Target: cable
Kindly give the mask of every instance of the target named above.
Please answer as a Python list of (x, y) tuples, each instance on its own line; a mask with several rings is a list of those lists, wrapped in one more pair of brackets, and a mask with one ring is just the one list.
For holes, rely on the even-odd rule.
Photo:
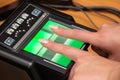
[(95, 11), (94, 10), (95, 13), (101, 16), (103, 16), (103, 17), (116, 23), (120, 23), (119, 22), (110, 17), (108, 17), (108, 16)]
[(90, 17), (83, 9), (79, 8), (76, 6), (75, 7), (84, 13), (84, 14), (88, 19), (93, 26), (97, 29), (100, 29), (98, 27), (93, 21)]
[[(90, 8), (88, 8), (80, 4), (79, 3), (80, 7), (82, 7), (80, 6), (84, 7), (85, 10), (91, 11), (107, 19), (116, 23), (120, 23), (119, 22), (108, 16), (100, 13), (99, 12), (94, 10)], [(79, 7), (78, 5), (77, 7)], [(120, 18), (120, 17), (119, 16), (119, 18)]]
[[(64, 9), (62, 8), (66, 9), (70, 9), (78, 11), (82, 11), (89, 20), (92, 25), (96, 28), (98, 29), (98, 27), (96, 25), (86, 12), (87, 11), (91, 11), (107, 19), (116, 23), (120, 23), (119, 22), (110, 17), (103, 14), (99, 13), (99, 11), (106, 11), (116, 15), (118, 15), (116, 16), (120, 18), (120, 11), (118, 9), (107, 7), (100, 6), (98, 7), (87, 7), (80, 4), (79, 4), (75, 5), (77, 4), (74, 4), (69, 6), (65, 6), (61, 5), (63, 6), (59, 5), (47, 5), (47, 6), (56, 8), (60, 9)], [(80, 6), (76, 6), (78, 5), (79, 5)], [(46, 6), (46, 5), (45, 4), (45, 6)], [(110, 8), (110, 9), (109, 10), (109, 8)]]
[(55, 5), (48, 5), (44, 4), (44, 6), (57, 8), (62, 9), (63, 9), (63, 7), (67, 9), (68, 8), (74, 10), (78, 10), (83, 12), (84, 14), (88, 19), (93, 26), (97, 29), (98, 29), (98, 28), (91, 18), (89, 16), (84, 10), (81, 9), (83, 8), (78, 8), (78, 7), (71, 5), (73, 6), (67, 6)]
[[(91, 11), (89, 10), (99, 11), (103, 11), (111, 13), (119, 17), (120, 17), (120, 10), (117, 9), (112, 7), (104, 6), (84, 6), (84, 7), (80, 5), (79, 8), (80, 8), (85, 11)], [(50, 5), (42, 4), (46, 6), (55, 8), (60, 9), (69, 9), (78, 10), (78, 11), (80, 10), (74, 7), (72, 6), (74, 5), (69, 6), (71, 5), (67, 6), (65, 5), (61, 5), (49, 4)]]
[(102, 6), (92, 6), (87, 8), (90, 9), (97, 11), (105, 11), (113, 14), (119, 17), (120, 19), (120, 10), (117, 9), (112, 7)]

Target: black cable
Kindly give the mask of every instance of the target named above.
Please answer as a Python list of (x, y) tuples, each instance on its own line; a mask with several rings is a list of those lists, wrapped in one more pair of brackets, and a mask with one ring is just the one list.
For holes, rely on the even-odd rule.
[(69, 9), (82, 11), (84, 14), (88, 19), (93, 26), (97, 29), (98, 29), (98, 28), (91, 18), (89, 16), (84, 10), (81, 9), (83, 8), (78, 8), (78, 7), (71, 5), (73, 6), (67, 6), (55, 5), (48, 5), (44, 4), (44, 6), (56, 8), (62, 9), (64, 6), (64, 9), (67, 8), (65, 9), (69, 8)]
[[(100, 11), (106, 11), (107, 8), (110, 8), (109, 10), (107, 10), (108, 11), (110, 12), (111, 11), (111, 13), (117, 15), (117, 17), (119, 17), (120, 18), (120, 14), (119, 15), (120, 11), (118, 9), (115, 9), (115, 8), (110, 8), (110, 7), (87, 7), (80, 4), (78, 4), (79, 6), (76, 5), (71, 5), (71, 6), (64, 6), (63, 5), (61, 6), (61, 5), (47, 5), (47, 6), (49, 6), (49, 7), (54, 7), (55, 8), (63, 9), (64, 8), (64, 9), (72, 9), (72, 10), (82, 11), (89, 20), (93, 24), (94, 27), (96, 27), (98, 29), (98, 27), (96, 25), (93, 21), (85, 11), (92, 11), (92, 12), (95, 12), (97, 14), (106, 18), (106, 19), (108, 19), (116, 23), (120, 23), (112, 18), (107, 16), (106, 15), (99, 13), (99, 9)], [(45, 5), (46, 6), (46, 5)], [(114, 11), (115, 11), (115, 12)], [(113, 13), (114, 12), (114, 13)]]
[(73, 7), (73, 5), (69, 6), (71, 5), (68, 6), (64, 5), (55, 5), (49, 4), (51, 5), (42, 4), (46, 6), (55, 8), (60, 9), (69, 9), (78, 10), (78, 12), (80, 8), (85, 11), (91, 11), (89, 10), (99, 11), (103, 11), (111, 13), (119, 17), (120, 17), (120, 10), (116, 9), (116, 8), (105, 6), (84, 6), (84, 7), (80, 5), (79, 8)]
[[(116, 23), (119, 23), (119, 22), (113, 19), (114, 19), (106, 15), (102, 14), (97, 11), (93, 9), (89, 8), (82, 5), (81, 4), (77, 4), (80, 5), (80, 9), (81, 7), (84, 7), (84, 10), (91, 11), (107, 19), (112, 21)], [(78, 8), (79, 6), (77, 6)], [(76, 5), (75, 6), (76, 6)], [(120, 17), (119, 18), (120, 18)]]
[(117, 9), (112, 7), (102, 6), (92, 6), (87, 8), (90, 9), (97, 11), (105, 11), (113, 14), (119, 17), (120, 19), (120, 10)]
[(80, 8), (75, 5), (73, 6), (78, 9), (84, 13), (84, 14), (88, 19), (93, 26), (97, 29), (98, 29), (98, 27), (93, 21), (90, 17), (84, 10)]
[(110, 17), (109, 17), (106, 15), (102, 14), (99, 12), (94, 11), (95, 13), (101, 16), (103, 16), (103, 17), (116, 23), (120, 23), (119, 22)]

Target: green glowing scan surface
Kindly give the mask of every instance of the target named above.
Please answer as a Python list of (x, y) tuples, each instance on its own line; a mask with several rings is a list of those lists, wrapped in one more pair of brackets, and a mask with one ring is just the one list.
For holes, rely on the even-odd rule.
[(55, 34), (51, 31), (50, 26), (58, 26), (66, 28), (69, 28), (56, 22), (51, 20), (48, 20), (44, 26), (43, 25), (42, 29), (37, 32), (37, 33), (24, 48), (24, 51), (26, 51), (31, 54), (33, 54), (46, 59), (50, 61), (55, 63), (64, 67), (67, 67), (70, 63), (71, 61), (72, 60), (63, 55), (58, 53), (52, 52), (54, 51), (49, 50), (41, 45), (39, 41), (41, 39), (45, 39), (52, 40), (52, 41), (64, 44), (77, 48), (79, 48), (79, 49), (83, 46), (84, 42), (83, 42), (76, 40), (71, 39), (60, 36), (59, 36)]

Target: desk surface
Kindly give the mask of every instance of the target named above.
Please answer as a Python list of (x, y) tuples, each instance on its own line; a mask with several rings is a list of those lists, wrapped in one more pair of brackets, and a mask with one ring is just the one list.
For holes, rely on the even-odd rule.
[(5, 6), (6, 5), (10, 4), (16, 1), (17, 0), (0, 0), (0, 8)]
[[(120, 0), (74, 0), (75, 3), (79, 3), (85, 6), (107, 6), (116, 8), (120, 10)], [(76, 22), (84, 25), (88, 27), (96, 29), (89, 21), (88, 19), (82, 12), (78, 11), (74, 12), (76, 11), (66, 10), (68, 11), (61, 11), (68, 14), (69, 14), (73, 16)], [(96, 13), (91, 12), (87, 12), (90, 17), (96, 25), (100, 27), (102, 24), (111, 22), (113, 22), (100, 16), (95, 14)], [(120, 18), (119, 18), (112, 14), (104, 13), (106, 15), (118, 21), (119, 22), (120, 22)]]
[[(106, 6), (113, 7), (119, 9), (120, 9), (120, 0), (91, 0), (93, 1), (89, 0), (73, 0), (73, 2), (84, 5), (85, 6)], [(67, 10), (63, 10), (65, 11), (60, 11), (66, 13), (73, 16), (76, 22), (80, 24), (84, 25), (91, 28), (96, 29), (90, 22), (87, 17), (82, 13), (84, 12), (77, 11)], [(107, 19), (105, 19), (105, 18), (95, 14), (94, 12), (87, 12), (87, 13), (89, 16), (93, 21), (96, 25), (100, 27), (102, 24), (111, 22), (113, 22)], [(0, 8), (6, 5), (16, 1), (17, 0), (0, 0)], [(119, 23), (120, 21), (120, 19), (114, 15), (113, 14), (105, 13), (104, 14), (118, 21)]]

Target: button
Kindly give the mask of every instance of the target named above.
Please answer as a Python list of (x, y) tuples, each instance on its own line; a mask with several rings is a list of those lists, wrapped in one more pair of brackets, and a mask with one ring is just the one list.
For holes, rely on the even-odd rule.
[(26, 13), (24, 13), (20, 16), (24, 19), (27, 19), (29, 15)]
[(36, 9), (34, 9), (31, 14), (37, 17), (42, 13), (40, 10)]
[(14, 42), (15, 40), (13, 38), (9, 37), (3, 42), (9, 46), (11, 46)]
[(10, 28), (8, 28), (6, 32), (7, 34), (11, 35), (14, 31), (14, 29)]
[(10, 26), (14, 29), (17, 29), (20, 25), (16, 23), (15, 23)]
[(21, 18), (19, 18), (15, 21), (19, 24), (22, 24), (24, 20)]

